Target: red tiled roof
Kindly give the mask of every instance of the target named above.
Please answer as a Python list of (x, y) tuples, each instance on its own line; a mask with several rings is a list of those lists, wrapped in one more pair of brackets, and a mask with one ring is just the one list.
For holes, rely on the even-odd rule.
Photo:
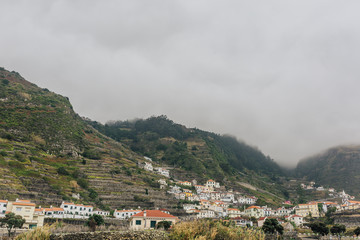
[[(146, 217), (150, 217), (165, 218), (178, 218), (174, 216), (163, 212), (159, 210), (146, 210)], [(144, 217), (144, 211), (141, 212), (136, 214), (131, 217)]]
[(229, 211), (241, 211), (239, 209), (231, 208), (226, 209)]
[(6, 200), (0, 200), (0, 202), (5, 203), (9, 202)]
[(14, 202), (13, 205), (24, 206), (35, 206), (35, 204), (33, 203), (19, 202)]
[(209, 180), (207, 181), (209, 182), (215, 182), (215, 181), (211, 179)]
[(45, 210), (46, 212), (51, 211), (64, 211), (64, 209), (62, 208), (58, 208), (54, 207), (52, 208), (45, 208)]
[(262, 209), (258, 206), (251, 206), (246, 209), (251, 209), (255, 208), (258, 209)]

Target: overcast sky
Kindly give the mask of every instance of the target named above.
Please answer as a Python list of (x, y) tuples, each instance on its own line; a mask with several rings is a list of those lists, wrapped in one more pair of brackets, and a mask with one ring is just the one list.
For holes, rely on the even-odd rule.
[(164, 114), (174, 121), (185, 125), (224, 134), (231, 134), (258, 148), (281, 164), (293, 166), (302, 158), (338, 144), (360, 143), (360, 47), (360, 1), (304, 0), (236, 0), (232, 1), (192, 0), (131, 0), (125, 1), (101, 0), (1, 0), (0, 5), (0, 66), (16, 71), (33, 83), (68, 97), (79, 114), (104, 123), (109, 120), (124, 120)]

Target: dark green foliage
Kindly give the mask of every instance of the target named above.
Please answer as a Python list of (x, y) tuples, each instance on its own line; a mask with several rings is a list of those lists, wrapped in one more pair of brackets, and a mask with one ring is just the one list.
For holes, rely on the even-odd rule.
[(338, 234), (344, 233), (346, 230), (346, 229), (345, 225), (336, 224), (330, 228), (330, 232), (333, 234), (337, 235)]
[(358, 227), (354, 230), (354, 234), (357, 236), (359, 236), (360, 234), (360, 227)]
[(4, 85), (8, 85), (9, 83), (10, 82), (6, 79), (2, 79), (2, 84)]
[(19, 152), (15, 152), (14, 156), (18, 161), (23, 162), (25, 161), (25, 156)]
[(170, 227), (172, 223), (170, 222), (172, 221), (161, 221), (157, 223), (156, 227), (157, 229), (161, 229), (168, 230)]
[(360, 146), (338, 146), (330, 149), (323, 153), (306, 159), (299, 162), (296, 169), (296, 176), (314, 181), (319, 185), (330, 186), (336, 189), (344, 189), (347, 193), (354, 194), (360, 193), (360, 188), (357, 187), (360, 185), (360, 178), (357, 177), (360, 170), (360, 160), (359, 156), (360, 152)]
[(93, 189), (89, 189), (89, 197), (94, 200), (95, 199), (98, 197), (98, 193), (94, 190)]
[(265, 233), (272, 234), (276, 233), (276, 232), (282, 235), (284, 230), (283, 228), (275, 218), (267, 218), (264, 223), (262, 227), (262, 229)]
[(7, 156), (7, 152), (3, 150), (4, 151), (0, 151), (0, 155), (3, 156)]
[(20, 216), (21, 215), (16, 215), (13, 213), (9, 213), (5, 215), (5, 217), (0, 219), (0, 226), (3, 226), (7, 228), (8, 232), (8, 237), (12, 236), (11, 235), (12, 229), (17, 228), (21, 228), (25, 222), (25, 219)]
[[(189, 129), (170, 120), (165, 116), (161, 116), (138, 120), (121, 122), (122, 121), (108, 123), (104, 125), (96, 122), (87, 122), (104, 134), (116, 140), (129, 144), (132, 150), (144, 155), (152, 157), (156, 161), (164, 162), (169, 165), (187, 170), (202, 176), (206, 175), (221, 181), (226, 176), (235, 175), (237, 171), (242, 171), (245, 169), (272, 176), (278, 174), (282, 174), (281, 170), (277, 164), (270, 158), (263, 155), (260, 151), (241, 142), (230, 136), (222, 136), (209, 132), (202, 131), (197, 129)], [(199, 142), (205, 142), (206, 144), (201, 151), (197, 146), (187, 147), (187, 141), (193, 141), (194, 139)], [(160, 160), (155, 157), (159, 155), (163, 156)], [(163, 139), (175, 139), (175, 141), (168, 141)]]
[(69, 175), (69, 173), (64, 167), (60, 167), (57, 169), (57, 173), (61, 175)]
[(96, 230), (96, 226), (99, 226), (104, 224), (105, 223), (103, 217), (100, 215), (94, 214), (88, 218), (87, 224), (91, 229), (94, 232)]
[(81, 178), (77, 180), (78, 185), (85, 189), (87, 189), (89, 186), (89, 184), (87, 180), (83, 178)]
[(97, 160), (101, 159), (101, 155), (100, 152), (93, 149), (87, 149), (83, 152), (83, 156), (87, 158)]
[(312, 222), (314, 223), (310, 223), (309, 226), (313, 232), (319, 234), (323, 236), (327, 235), (329, 232), (329, 228), (324, 224), (326, 223), (320, 222)]
[(135, 202), (147, 202), (150, 200), (148, 198), (142, 197), (138, 195), (134, 195), (134, 197), (133, 197)]

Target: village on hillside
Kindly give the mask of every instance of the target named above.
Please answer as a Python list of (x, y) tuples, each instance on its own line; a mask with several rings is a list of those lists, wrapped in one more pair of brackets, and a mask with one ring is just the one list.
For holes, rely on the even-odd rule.
[[(60, 206), (52, 206), (45, 208), (38, 206), (29, 200), (16, 199), (16, 201), (0, 200), (0, 218), (11, 212), (21, 216), (25, 219), (24, 227), (28, 229), (43, 226), (45, 219), (49, 218), (54, 219), (87, 219), (91, 216), (95, 215), (100, 215), (106, 219), (112, 219), (122, 221), (126, 221), (129, 228), (135, 230), (155, 228), (160, 221), (168, 221), (174, 224), (179, 221), (186, 220), (192, 220), (204, 218), (233, 220), (237, 226), (256, 226), (261, 227), (267, 218), (275, 218), (281, 224), (288, 228), (303, 227), (307, 217), (318, 218), (332, 209), (338, 213), (350, 210), (360, 209), (360, 201), (355, 201), (353, 197), (347, 194), (343, 191), (338, 193), (333, 189), (327, 189), (332, 196), (336, 196), (342, 199), (341, 203), (326, 201), (312, 201), (305, 204), (294, 205), (289, 201), (284, 201), (281, 207), (274, 209), (267, 206), (260, 206), (256, 205), (258, 199), (254, 196), (247, 196), (232, 190), (211, 179), (200, 185), (196, 180), (186, 181), (175, 181), (170, 179), (170, 174), (169, 170), (160, 167), (156, 168), (152, 167), (151, 159), (144, 157), (147, 161), (141, 165), (146, 171), (156, 171), (159, 175), (167, 177), (159, 179), (160, 189), (168, 189), (168, 193), (172, 195), (174, 199), (181, 200), (183, 209), (187, 215), (179, 217), (173, 216), (168, 209), (114, 209), (111, 211), (105, 211), (97, 209), (90, 205), (86, 205), (69, 202), (62, 202)], [(308, 185), (301, 184), (302, 189), (314, 189), (315, 182), (310, 182)], [(324, 191), (324, 187), (318, 188), (315, 190)]]

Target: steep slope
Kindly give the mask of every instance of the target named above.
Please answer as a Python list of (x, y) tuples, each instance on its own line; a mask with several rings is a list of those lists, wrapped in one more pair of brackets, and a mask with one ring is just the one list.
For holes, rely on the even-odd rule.
[[(62, 200), (68, 200), (94, 204), (101, 208), (148, 207), (160, 206), (165, 207), (170, 207), (176, 204), (164, 191), (158, 188), (157, 181), (160, 177), (153, 173), (144, 174), (144, 170), (138, 168), (137, 163), (144, 160), (142, 156), (132, 151), (128, 148), (103, 135), (89, 125), (73, 111), (71, 104), (67, 98), (53, 93), (46, 89), (42, 89), (24, 79), (17, 73), (0, 68), (0, 199), (6, 199), (13, 200), (17, 197), (28, 198), (43, 206), (60, 204)], [(77, 194), (81, 196), (77, 200)]]
[(310, 157), (299, 162), (296, 168), (296, 175), (307, 180), (312, 180), (321, 185), (334, 187), (338, 190), (344, 190), (349, 193), (354, 194), (360, 194), (359, 184), (360, 186), (360, 146), (339, 146), (330, 149), (318, 155)]
[(276, 183), (277, 179), (282, 176), (282, 171), (278, 165), (270, 158), (266, 156), (258, 150), (229, 136), (221, 136), (217, 134), (196, 129), (190, 129), (185, 127), (170, 120), (165, 116), (147, 118), (146, 120), (140, 119), (132, 121), (123, 121), (113, 122), (103, 125), (97, 122), (88, 121), (92, 126), (104, 134), (118, 141), (130, 146), (132, 150), (146, 156), (150, 157), (156, 162), (160, 164), (165, 164), (174, 167), (172, 171), (174, 176), (179, 179), (183, 180), (195, 178), (204, 180), (208, 178), (213, 178), (222, 183), (235, 188), (239, 186), (237, 183), (249, 183), (257, 187), (274, 192), (282, 197), (284, 189)]

